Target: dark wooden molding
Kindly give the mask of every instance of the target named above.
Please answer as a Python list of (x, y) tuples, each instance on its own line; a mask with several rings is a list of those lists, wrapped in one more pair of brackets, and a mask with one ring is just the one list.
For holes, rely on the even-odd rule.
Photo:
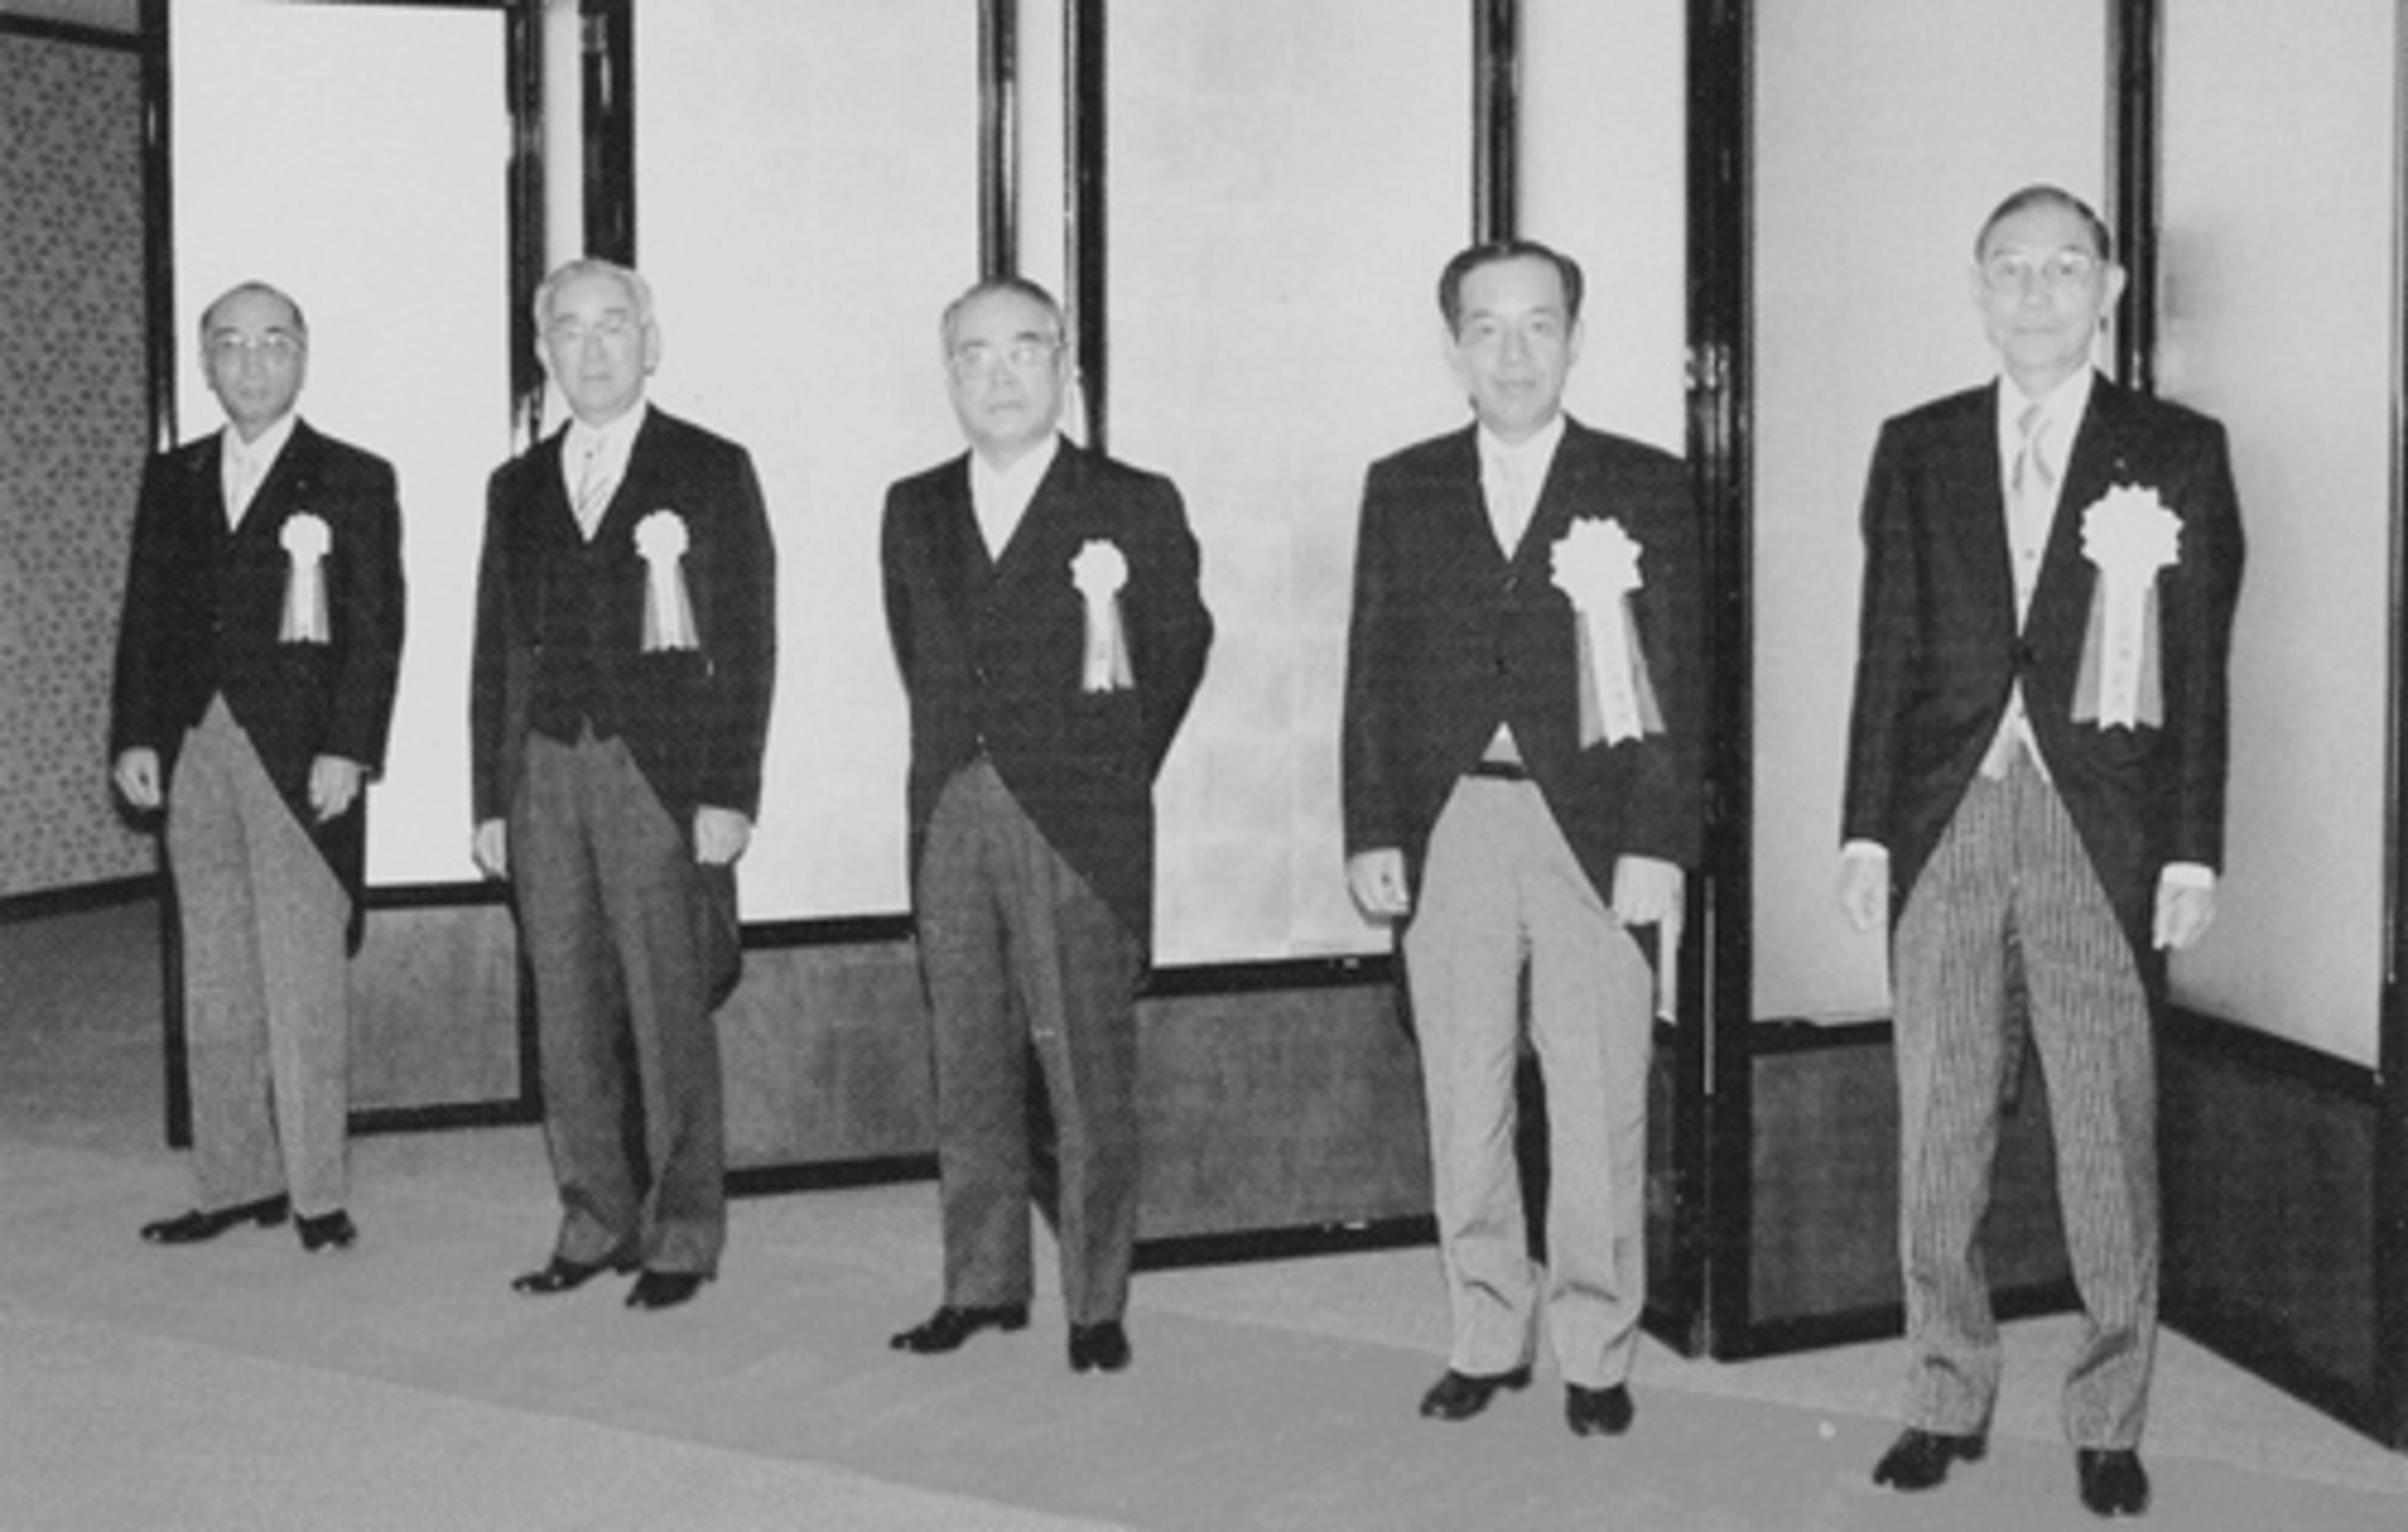
[(2114, 333), (2114, 370), (2118, 380), (2141, 392), (2155, 394), (2161, 233), (2158, 172), (2161, 165), (2162, 19), (2159, 0), (2109, 0), (2108, 93), (2111, 140), (2108, 152), (2114, 186), (2109, 218), (2128, 280), (2117, 307)]
[(980, 271), (982, 279), (1015, 274), (1020, 266), (1018, 226), (1020, 138), (1019, 128), (1019, 42), (1020, 10), (1018, 0), (979, 0), (979, 159)]
[(1519, 229), (1519, 178), (1521, 17), (1520, 0), (1472, 0), (1472, 205), (1469, 216), (1474, 244), (1513, 238)]
[(44, 18), (0, 13), (0, 37), (16, 37), (118, 51), (139, 52), (146, 48), (145, 36), (149, 29), (148, 12), (152, 0), (145, 0), (136, 30), (122, 31)]
[(538, 336), (531, 305), (546, 271), (546, 103), (543, 63), (544, 0), (508, 0), (505, 21), (505, 89), (511, 144), (506, 170), (506, 234), (505, 332), (508, 352), (508, 402), (513, 443), (529, 446), (541, 435), (545, 378), (537, 354)]
[(1068, 245), (1068, 292), (1063, 295), (1074, 326), (1078, 377), (1085, 416), (1088, 446), (1101, 452), (1109, 450), (1110, 392), (1108, 222), (1107, 0), (1064, 0), (1066, 67), (1070, 162), (1065, 214)]
[(0, 896), (0, 925), (115, 907), (159, 895), (163, 885), (160, 875), (152, 873)]
[(583, 156), (584, 253), (632, 266), (637, 265), (637, 224), (634, 0), (580, 0)]
[[(2376, 1126), (2374, 1281), (2379, 1405), (2372, 1425), (2377, 1436), (2395, 1450), (2408, 1451), (2408, 994), (2403, 994), (2402, 976), (2408, 973), (2408, 905), (2402, 896), (2403, 877), (2408, 877), (2408, 626), (2401, 614), (2408, 585), (2408, 378), (2400, 370), (2408, 355), (2408, 307), (2395, 279), (2388, 322), (2393, 336), (2394, 372), (2389, 403), (2389, 648), (2386, 704), (2384, 931), (2386, 953), (2378, 1012), (2377, 1074), (2381, 1083)], [(2399, 51), (2400, 39), (2408, 36), (2408, 2), (2395, 7), (2392, 221), (2393, 269), (2408, 267), (2408, 158), (2396, 151), (2408, 135), (2408, 58)]]
[(176, 255), (173, 209), (172, 82), (170, 65), (170, 14), (167, 0), (140, 0), (143, 122), (144, 265), (147, 293), (146, 389), (150, 419), (150, 445), (155, 451), (175, 446), (179, 434), (177, 376)]
[(1685, 987), (1696, 1018), (1675, 1043), (1692, 1053), (1677, 1072), (1677, 1175), (1684, 1200), (1680, 1223), (1693, 1245), (1675, 1267), (1699, 1285), (1699, 1321), (1707, 1349), (1715, 1353), (1747, 1328), (1752, 1267), (1754, 1110), (1751, 916), (1753, 862), (1751, 446), (1753, 299), (1747, 228), (1753, 190), (1750, 0), (1691, 0), (1688, 9), (1687, 169), (1687, 458), (1705, 547), (1707, 675), (1715, 679), (1708, 705), (1707, 823), (1702, 875), (1693, 882), (1690, 920), (1698, 954), (1697, 979)]

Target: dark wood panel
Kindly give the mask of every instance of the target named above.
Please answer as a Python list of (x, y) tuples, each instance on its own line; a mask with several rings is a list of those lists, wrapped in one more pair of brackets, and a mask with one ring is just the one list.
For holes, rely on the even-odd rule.
[[(1886, 1028), (1831, 1033), (1827, 1046), (1815, 1046), (1808, 1029), (1784, 1029), (1781, 1046), (1760, 1050), (1755, 1061), (1750, 1313), (1752, 1327), (1766, 1327), (1743, 1350), (1763, 1350), (1781, 1333), (1811, 1338), (1828, 1324), (1851, 1339), (1899, 1329), (1901, 1298), (1897, 1247), (1899, 1192), (1897, 1087)], [(2037, 1069), (2027, 1069), (2021, 1096), (2002, 1129), (1984, 1244), (2000, 1310), (2029, 1312), (2065, 1292), (2066, 1272), (2042, 1087)]]
[(2169, 1324), (2363, 1429), (2376, 1429), (2377, 1370), (2374, 1185), (2377, 1111), (2364, 1086), (2329, 1067), (2284, 1068), (2278, 1053), (2239, 1028), (2190, 1020), (2167, 1029), (2160, 1059), (2164, 1312)]

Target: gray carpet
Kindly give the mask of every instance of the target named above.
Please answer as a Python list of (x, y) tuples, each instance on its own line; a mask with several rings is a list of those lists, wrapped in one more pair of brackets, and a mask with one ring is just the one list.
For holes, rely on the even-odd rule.
[[(182, 1164), (157, 1145), (156, 961), (137, 909), (0, 927), (0, 1531), (137, 1528), (1364, 1527), (2034, 1528), (2086, 1525), (2054, 1421), (2055, 1373), (2071, 1339), (2067, 1319), (2016, 1324), (1993, 1453), (1927, 1497), (1875, 1492), (1865, 1472), (1890, 1436), (1899, 1351), (1887, 1343), (1733, 1367), (1684, 1360), (1650, 1344), (1640, 1364), (1638, 1426), (1613, 1443), (1571, 1439), (1551, 1376), (1461, 1426), (1419, 1421), (1412, 1404), (1437, 1369), (1443, 1327), (1433, 1254), (1425, 1249), (1140, 1275), (1132, 1316), (1137, 1365), (1117, 1378), (1069, 1375), (1050, 1284), (1030, 1329), (934, 1360), (896, 1355), (883, 1339), (935, 1301), (934, 1189), (924, 1184), (739, 1200), (723, 1277), (684, 1310), (630, 1314), (612, 1282), (546, 1301), (510, 1294), (507, 1278), (542, 1255), (552, 1222), (540, 1137), (522, 1128), (370, 1138), (353, 1145), (357, 1249), (305, 1259), (289, 1229), (239, 1232), (191, 1250), (143, 1247), (135, 1227), (190, 1201)], [(2408, 1523), (2408, 1465), (2180, 1340), (2167, 1341), (2148, 1454), (2158, 1490), (2151, 1524), (2171, 1528), (2396, 1528)]]

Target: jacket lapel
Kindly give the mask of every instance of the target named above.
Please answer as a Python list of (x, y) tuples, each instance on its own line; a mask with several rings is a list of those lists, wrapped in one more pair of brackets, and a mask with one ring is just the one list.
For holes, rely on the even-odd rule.
[(2084, 514), (2116, 483), (2131, 481), (2129, 394), (2102, 377), (2095, 379), (2082, 424), (2061, 474), (2059, 498), (2028, 624), (2036, 632), (2061, 632), (2086, 626), (2096, 574), (2082, 548)]

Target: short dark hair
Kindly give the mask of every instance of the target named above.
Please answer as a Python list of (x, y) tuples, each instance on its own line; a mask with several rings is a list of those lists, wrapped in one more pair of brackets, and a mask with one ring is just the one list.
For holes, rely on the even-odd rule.
[(2027, 186), (2012, 193), (1998, 206), (1981, 226), (1973, 247), (1977, 262), (1985, 255), (1988, 238), (2000, 222), (2034, 207), (2057, 207), (2073, 214), (2087, 227), (2094, 245), (2093, 252), (2102, 264), (2114, 261), (2114, 239), (2108, 225), (2090, 205), (2070, 192), (2054, 184), (2040, 183)]
[(288, 293), (262, 279), (251, 279), (237, 283), (212, 300), (201, 312), (199, 328), (202, 338), (206, 342), (211, 323), (220, 308), (231, 299), (243, 295), (257, 295), (266, 297), (281, 303), (291, 314), (295, 334), (306, 343), (308, 332), (308, 322), (300, 306)]
[(1063, 307), (1046, 288), (1032, 279), (1014, 274), (1003, 274), (982, 279), (947, 305), (940, 315), (940, 342), (950, 351), (953, 323), (962, 310), (975, 300), (991, 294), (1011, 294), (1036, 303), (1049, 314), (1057, 331), (1057, 338), (1068, 341), (1068, 322)]
[(1461, 294), (1463, 283), (1472, 272), (1484, 266), (1517, 259), (1533, 258), (1551, 264), (1558, 273), (1569, 322), (1579, 321), (1584, 291), (1584, 277), (1577, 261), (1534, 239), (1508, 238), (1476, 244), (1457, 253), (1447, 264), (1440, 279), (1438, 294), (1440, 307), (1450, 335), (1459, 331), (1462, 310)]

